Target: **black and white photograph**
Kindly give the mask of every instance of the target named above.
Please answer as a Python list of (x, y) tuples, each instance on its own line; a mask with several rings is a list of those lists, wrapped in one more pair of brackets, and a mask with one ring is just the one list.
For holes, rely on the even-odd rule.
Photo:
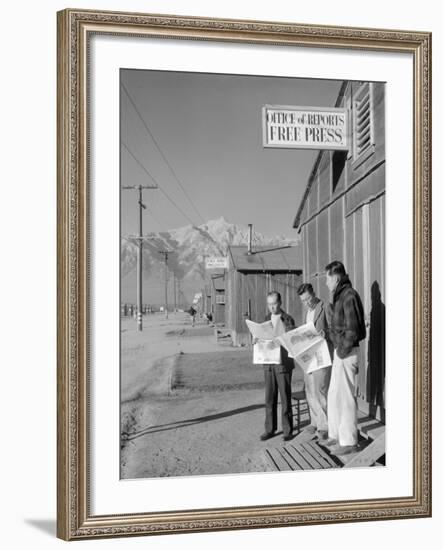
[(385, 395), (385, 83), (252, 75), (120, 69), (120, 322), (120, 477), (124, 479), (293, 471), (385, 466), (386, 399)]
[(8, 550), (60, 550), (68, 542), (81, 541), (81, 550), (144, 547), (165, 550), (205, 550), (290, 548), (340, 550), (355, 544), (361, 550), (438, 548), (443, 520), (443, 439), (439, 437), (443, 406), (437, 392), (443, 385), (439, 336), (443, 331), (443, 285), (437, 283), (443, 268), (443, 247), (437, 244), (443, 232), (443, 165), (438, 159), (443, 137), (438, 120), (442, 120), (443, 64), (435, 61), (443, 50), (443, 35), (439, 5), (429, 0), (404, 6), (377, 0), (365, 6), (348, 0), (305, 2), (169, 0), (83, 0), (78, 6), (54, 1), (5, 3), (2, 33), (3, 73), (2, 99), (3, 159), (3, 294), (2, 401), (7, 429), (2, 461), (2, 547)]

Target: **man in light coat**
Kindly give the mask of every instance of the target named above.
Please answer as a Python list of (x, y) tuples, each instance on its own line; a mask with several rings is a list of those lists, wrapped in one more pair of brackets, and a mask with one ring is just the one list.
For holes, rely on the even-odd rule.
[[(311, 421), (310, 425), (304, 429), (311, 433), (315, 433), (320, 441), (327, 440), (328, 436), (327, 401), (327, 397), (331, 375), (331, 366), (309, 373), (304, 374), (306, 398), (308, 403)], [(304, 283), (298, 288), (297, 292), (305, 310), (305, 323), (313, 323), (317, 331), (326, 339), (331, 357), (333, 352), (332, 344), (329, 338), (329, 331), (325, 305), (323, 301), (316, 296), (313, 288), (310, 283)]]

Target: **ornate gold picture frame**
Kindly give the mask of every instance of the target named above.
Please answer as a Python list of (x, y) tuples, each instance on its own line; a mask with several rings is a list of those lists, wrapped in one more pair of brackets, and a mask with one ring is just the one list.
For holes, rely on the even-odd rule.
[[(57, 197), (58, 312), (57, 423), (58, 434), (57, 503), (57, 535), (64, 540), (258, 528), (344, 522), (425, 517), (431, 516), (431, 33), (425, 32), (306, 25), (290, 23), (226, 20), (197, 17), (107, 12), (70, 9), (58, 13), (58, 134)], [(120, 36), (161, 40), (167, 38), (223, 43), (244, 43), (257, 45), (287, 46), (377, 52), (407, 53), (413, 57), (413, 226), (410, 242), (414, 263), (406, 268), (413, 270), (413, 295), (404, 298), (413, 306), (413, 332), (410, 336), (413, 350), (413, 427), (412, 496), (386, 498), (197, 509), (94, 515), (91, 511), (91, 466), (88, 451), (91, 434), (90, 411), (90, 326), (93, 321), (90, 314), (89, 248), (91, 206), (90, 201), (90, 185), (91, 169), (89, 165), (90, 131), (89, 79), (90, 75), (89, 50), (91, 38), (95, 35)]]

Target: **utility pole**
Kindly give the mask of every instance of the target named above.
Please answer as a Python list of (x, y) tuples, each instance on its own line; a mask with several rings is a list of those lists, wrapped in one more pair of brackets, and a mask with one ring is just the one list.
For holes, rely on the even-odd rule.
[(180, 279), (177, 279), (177, 290), (178, 304), (179, 309), (180, 307), (180, 291), (181, 293), (180, 288)]
[(173, 272), (173, 283), (174, 301), (174, 313), (176, 313), (177, 309), (177, 305), (176, 296), (177, 298), (176, 291), (176, 283), (175, 272)]
[(165, 317), (168, 318), (168, 257), (171, 252), (172, 254), (172, 251), (168, 250), (161, 250), (163, 251), (158, 251), (158, 253), (164, 256), (164, 270), (165, 292)]
[(139, 235), (135, 237), (138, 246), (137, 251), (137, 327), (139, 331), (143, 331), (142, 316), (142, 260), (143, 240), (142, 213), (143, 209), (146, 209), (146, 205), (143, 202), (143, 189), (157, 189), (158, 185), (143, 186), (139, 185), (137, 186), (123, 186), (122, 188), (126, 190), (134, 190), (138, 191), (139, 217)]
[(252, 254), (252, 235), (253, 227), (251, 223), (249, 223), (248, 226), (248, 243), (247, 254), (250, 255)]

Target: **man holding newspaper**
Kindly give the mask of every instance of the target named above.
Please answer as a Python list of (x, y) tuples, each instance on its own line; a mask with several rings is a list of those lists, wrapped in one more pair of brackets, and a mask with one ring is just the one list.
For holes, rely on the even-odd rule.
[[(320, 441), (327, 440), (328, 436), (327, 401), (327, 397), (331, 375), (331, 364), (318, 369), (304, 372), (305, 390), (310, 414), (311, 424), (304, 429), (311, 433), (315, 433)], [(326, 339), (330, 356), (334, 353), (329, 337), (329, 330), (326, 310), (326, 306), (322, 300), (317, 297), (311, 284), (305, 283), (298, 288), (297, 292), (302, 303), (305, 309), (305, 323), (312, 323), (319, 334)]]
[[(277, 387), (280, 394), (282, 406), (282, 425), (285, 440), (291, 439), (292, 429), (291, 380), (294, 359), (304, 371), (307, 397), (311, 415), (311, 430), (315, 428), (320, 444), (329, 447), (332, 454), (339, 456), (356, 451), (358, 446), (357, 405), (355, 394), (359, 344), (366, 336), (366, 331), (363, 306), (358, 292), (354, 289), (342, 263), (334, 260), (326, 266), (326, 283), (332, 295), (333, 303), (329, 305), (330, 319), (326, 319), (326, 310), (316, 297), (310, 284), (301, 285), (297, 293), (307, 308), (306, 323), (296, 329), (293, 319), (281, 309), (281, 298), (279, 292), (271, 291), (267, 296), (269, 314), (265, 323), (260, 324), (247, 320), (248, 327), (253, 337), (254, 350), (253, 359), (254, 364), (263, 364), (265, 368), (265, 393), (266, 409), (265, 432), (260, 439), (265, 440), (274, 435), (277, 427)], [(319, 322), (320, 309), (323, 313), (323, 322)], [(333, 357), (331, 370), (331, 353)]]
[(267, 307), (269, 312), (266, 317), (265, 322), (260, 324), (245, 320), (253, 338), (254, 350), (253, 360), (254, 364), (262, 364), (264, 369), (265, 387), (265, 432), (259, 437), (263, 441), (274, 436), (277, 429), (277, 412), (278, 394), (280, 394), (281, 410), (281, 419), (284, 441), (292, 439), (293, 423), (291, 382), (294, 365), (293, 359), (289, 357), (286, 349), (281, 347), (278, 336), (292, 330), (295, 326), (294, 319), (281, 308), (281, 294), (276, 291), (270, 291), (267, 296)]
[(316, 329), (312, 321), (295, 329), (294, 319), (281, 309), (281, 298), (279, 292), (271, 291), (267, 297), (267, 304), (270, 312), (265, 322), (260, 324), (245, 320), (253, 337), (254, 350), (253, 355), (253, 364), (263, 364), (265, 369), (265, 397), (266, 409), (265, 432), (261, 437), (262, 441), (274, 436), (277, 426), (277, 405), (278, 389), (282, 406), (282, 424), (284, 440), (289, 440), (292, 436), (293, 423), (292, 416), (292, 402), (291, 379), (294, 366), (294, 358), (306, 374), (331, 366), (331, 359), (325, 338)]

